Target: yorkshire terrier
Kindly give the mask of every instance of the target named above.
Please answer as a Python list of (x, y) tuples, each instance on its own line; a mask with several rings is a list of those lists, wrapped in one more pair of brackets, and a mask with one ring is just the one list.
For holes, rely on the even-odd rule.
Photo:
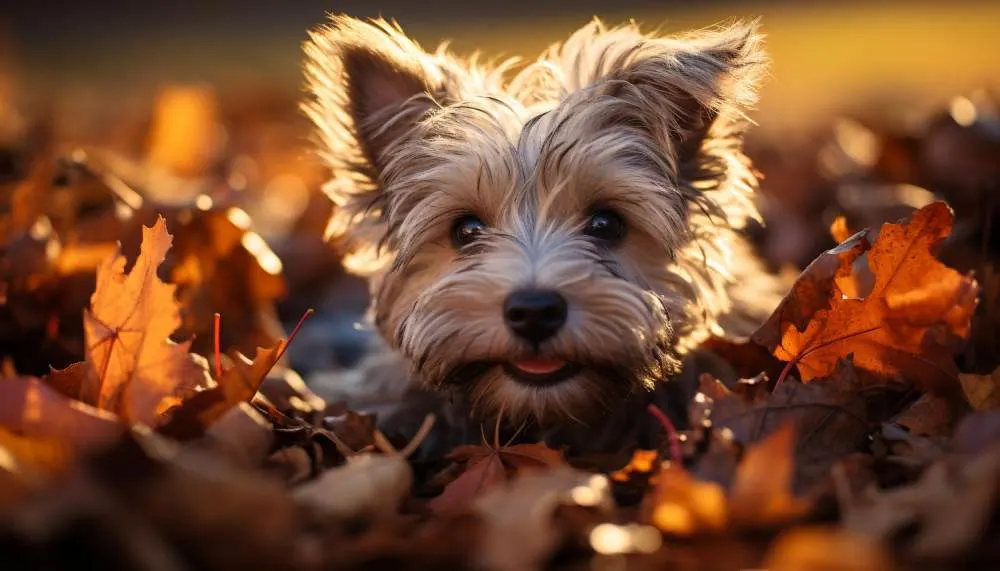
[(309, 98), (303, 107), (317, 127), (321, 156), (333, 172), (327, 189), (337, 208), (329, 229), (349, 248), (347, 266), (370, 280), (370, 318), (390, 352), (371, 358), (354, 374), (355, 387), (339, 386), (342, 395), (400, 396), (407, 386), (459, 396), (476, 415), (547, 425), (601, 425), (629, 401), (676, 375), (683, 358), (710, 336), (745, 337), (768, 315), (783, 292), (758, 261), (741, 230), (757, 216), (754, 197), (758, 181), (741, 143), (767, 62), (756, 23), (739, 23), (668, 38), (642, 32), (633, 24), (610, 28), (595, 20), (523, 67), (513, 60), (490, 62), (455, 56), (444, 47), (428, 53), (393, 23), (334, 15), (328, 25), (313, 31), (306, 46)]

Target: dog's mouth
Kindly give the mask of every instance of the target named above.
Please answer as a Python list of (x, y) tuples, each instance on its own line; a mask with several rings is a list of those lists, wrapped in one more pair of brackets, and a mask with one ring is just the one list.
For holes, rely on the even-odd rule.
[(523, 359), (504, 363), (503, 368), (506, 373), (518, 382), (537, 387), (549, 386), (557, 384), (569, 379), (578, 373), (580, 369), (578, 365), (555, 359), (540, 359)]

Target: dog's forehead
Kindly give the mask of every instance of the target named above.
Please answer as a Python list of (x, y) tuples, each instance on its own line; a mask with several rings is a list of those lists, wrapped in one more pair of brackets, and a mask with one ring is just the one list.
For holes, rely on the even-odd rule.
[[(542, 220), (576, 222), (598, 202), (608, 199), (610, 193), (629, 191), (621, 185), (640, 176), (661, 176), (666, 168), (650, 138), (635, 129), (615, 126), (607, 120), (610, 112), (606, 104), (575, 98), (524, 108), (498, 97), (485, 97), (454, 104), (430, 120), (430, 136), (441, 174), (447, 179), (445, 186), (451, 198), (465, 203), (479, 215), (498, 225), (536, 223)], [(413, 142), (414, 148), (426, 150), (427, 139)]]

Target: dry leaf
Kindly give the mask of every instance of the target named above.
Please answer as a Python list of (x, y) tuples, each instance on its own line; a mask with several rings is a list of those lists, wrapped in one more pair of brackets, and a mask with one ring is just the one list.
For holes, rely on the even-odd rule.
[(835, 528), (817, 527), (803, 527), (789, 530), (777, 538), (766, 556), (761, 568), (771, 571), (890, 571), (894, 568), (890, 556), (880, 544), (870, 538)]
[(401, 456), (387, 456), (371, 454), (363, 454), (349, 458), (344, 466), (326, 471), (317, 479), (297, 487), (293, 492), (295, 500), (327, 516), (339, 519), (360, 518), (380, 519), (396, 513), (404, 499), (409, 495), (413, 481), (413, 476), (406, 459)]
[(959, 379), (964, 393), (970, 405), (977, 411), (982, 411), (1000, 408), (1000, 366), (989, 375), (960, 374)]
[(29, 464), (47, 471), (60, 471), (80, 453), (108, 444), (123, 433), (124, 427), (114, 415), (68, 398), (56, 392), (38, 379), (20, 377), (0, 380), (0, 429), (4, 433), (2, 445), (18, 462)]
[(155, 273), (171, 245), (172, 237), (167, 232), (164, 219), (160, 217), (152, 228), (144, 227), (141, 251), (130, 273), (124, 273), (126, 259), (120, 255), (107, 259), (98, 269), (96, 289), (91, 299), (91, 308), (84, 313), (87, 363), (90, 369), (88, 384), (83, 392), (82, 399), (103, 409), (119, 412), (127, 422), (154, 425), (163, 411), (179, 401), (180, 396), (207, 382), (207, 371), (188, 351), (191, 342), (174, 343), (168, 338), (181, 324), (179, 308), (174, 298), (175, 287), (161, 281)]
[(65, 440), (83, 448), (108, 442), (121, 433), (123, 428), (114, 415), (61, 395), (38, 379), (21, 377), (0, 380), (0, 426), (27, 437), (51, 437)]
[(895, 420), (897, 424), (905, 428), (911, 433), (918, 436), (945, 437), (952, 433), (958, 417), (962, 412), (947, 398), (933, 393), (928, 393), (923, 395), (898, 416)]
[(725, 530), (728, 520), (728, 510), (725, 490), (717, 483), (697, 480), (680, 466), (668, 464), (661, 469), (655, 488), (648, 493), (643, 503), (643, 519), (667, 534), (685, 537), (701, 533), (718, 533)]
[(274, 366), (284, 344), (280, 341), (277, 346), (267, 349), (259, 348), (252, 362), (241, 354), (235, 353), (232, 359), (233, 365), (225, 371), (215, 385), (186, 399), (170, 413), (170, 419), (162, 428), (160, 432), (178, 438), (188, 438), (199, 435), (225, 414), (239, 404), (251, 400), (257, 392), (267, 374)]
[(1000, 446), (994, 445), (972, 458), (950, 458), (939, 461), (926, 470), (917, 483), (881, 493), (873, 489), (861, 496), (851, 499), (843, 507), (843, 524), (846, 529), (877, 539), (893, 540), (897, 547), (915, 557), (939, 559), (968, 553), (977, 543), (987, 540), (982, 534), (996, 516), (1000, 498)]
[(844, 216), (839, 216), (831, 223), (830, 230), (830, 235), (836, 242), (841, 243), (849, 239), (852, 235), (849, 229), (848, 222)]
[(604, 476), (584, 473), (562, 465), (548, 471), (529, 474), (515, 479), (506, 485), (495, 487), (473, 504), (472, 511), (479, 516), (483, 524), (481, 540), (473, 553), (477, 568), (500, 571), (530, 571), (539, 568), (560, 542), (560, 531), (553, 525), (552, 516), (559, 505), (579, 505), (607, 512), (611, 506), (609, 481)]
[(55, 437), (28, 437), (20, 435), (0, 427), (0, 463), (10, 463), (13, 468), (12, 473), (32, 476), (42, 473), (58, 473), (65, 469), (76, 456), (73, 445), (64, 439)]
[(609, 477), (613, 480), (619, 482), (625, 482), (630, 481), (633, 477), (638, 475), (645, 476), (651, 475), (658, 466), (659, 454), (657, 450), (636, 449), (633, 453), (627, 465), (611, 473)]
[(750, 445), (760, 441), (787, 424), (792, 424), (796, 427), (795, 464), (795, 489), (805, 490), (826, 478), (832, 465), (847, 454), (864, 449), (871, 428), (866, 409), (865, 395), (859, 390), (861, 384), (850, 362), (842, 361), (836, 372), (821, 382), (803, 384), (794, 379), (786, 380), (771, 393), (760, 391), (744, 394), (729, 391), (719, 383), (701, 388), (706, 398), (711, 398), (711, 422), (716, 428), (729, 430), (732, 439), (744, 445)]
[[(832, 374), (839, 358), (852, 353), (856, 366), (886, 381), (905, 380), (922, 389), (947, 389), (958, 373), (952, 357), (954, 341), (968, 337), (978, 289), (975, 280), (960, 275), (934, 258), (932, 252), (950, 233), (954, 216), (946, 204), (938, 202), (922, 208), (906, 224), (885, 224), (868, 255), (868, 264), (875, 276), (874, 288), (864, 299), (848, 299), (827, 270), (817, 277), (807, 269), (771, 319), (754, 334), (754, 339), (770, 348), (777, 357), (797, 367), (804, 382)], [(835, 255), (837, 278), (850, 276), (850, 268), (845, 262), (855, 255), (852, 250)], [(833, 262), (826, 262), (822, 267), (832, 267)]]
[(811, 510), (811, 503), (793, 496), (791, 491), (793, 482), (795, 430), (793, 425), (787, 425), (772, 433), (767, 439), (748, 448), (737, 470), (729, 496), (729, 521), (732, 526), (743, 528), (763, 528), (777, 526), (806, 515)]
[(866, 230), (856, 234), (832, 249), (825, 252), (812, 261), (796, 280), (791, 289), (766, 322), (752, 336), (753, 341), (768, 348), (773, 352), (781, 345), (783, 336), (790, 326), (801, 331), (808, 327), (816, 314), (822, 310), (830, 307), (832, 298), (836, 293), (835, 276), (850, 273), (850, 269), (855, 260), (870, 248)]
[(539, 469), (549, 469), (565, 466), (565, 461), (559, 452), (547, 447), (544, 443), (535, 443), (498, 447), (485, 445), (479, 446), (471, 445), (458, 447), (448, 456), (454, 461), (464, 461), (467, 466), (460, 476), (446, 486), (443, 492), (428, 503), (429, 508), (438, 512), (460, 509), (466, 506), (488, 489), (507, 480), (508, 470), (512, 476), (526, 470)]

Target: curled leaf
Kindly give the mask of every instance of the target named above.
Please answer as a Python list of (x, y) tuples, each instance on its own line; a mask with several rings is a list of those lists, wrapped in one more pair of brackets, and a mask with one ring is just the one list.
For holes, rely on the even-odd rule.
[[(979, 286), (974, 279), (962, 275), (937, 260), (932, 252), (950, 234), (954, 216), (946, 204), (937, 202), (918, 210), (907, 224), (885, 224), (867, 257), (868, 266), (875, 277), (874, 287), (863, 299), (853, 299), (846, 295), (839, 283), (852, 275), (848, 263), (856, 253), (842, 251), (844, 244), (838, 247), (836, 274), (806, 270), (770, 320), (754, 334), (754, 339), (766, 346), (779, 358), (797, 367), (803, 382), (830, 375), (841, 357), (852, 354), (856, 366), (884, 381), (904, 380), (920, 389), (950, 389), (959, 373), (952, 357), (956, 342), (969, 336)], [(830, 267), (833, 262), (823, 262), (823, 267)]]

